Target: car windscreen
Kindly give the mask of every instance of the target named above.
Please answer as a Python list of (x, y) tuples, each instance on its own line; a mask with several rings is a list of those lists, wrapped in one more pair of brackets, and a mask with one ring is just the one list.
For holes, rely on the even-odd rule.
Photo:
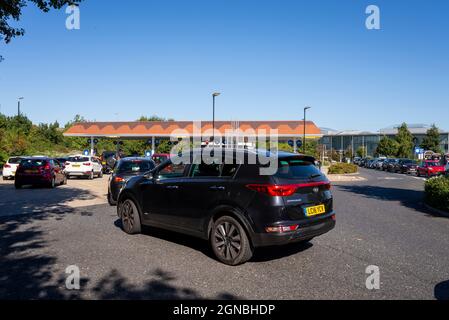
[(155, 163), (158, 164), (162, 163), (163, 162), (169, 158), (166, 156), (153, 156), (152, 158)]
[(301, 159), (292, 158), (290, 159), (279, 159), (279, 166), (276, 174), (274, 175), (278, 178), (287, 179), (312, 179), (318, 177), (322, 175), (319, 169), (312, 163)]
[(138, 160), (129, 161), (125, 160), (126, 161), (121, 161), (117, 169), (117, 173), (142, 173), (147, 172), (154, 168), (154, 164), (150, 161)]
[(8, 161), (8, 163), (13, 164), (19, 164), (21, 162), (22, 158), (10, 158)]
[(440, 166), (440, 163), (438, 162), (427, 162), (427, 164), (426, 162), (427, 166), (431, 167)]
[(105, 159), (115, 156), (116, 153), (114, 152), (104, 152), (102, 155), (103, 159)]
[(20, 166), (23, 167), (39, 167), (43, 166), (47, 164), (47, 160), (41, 159), (24, 159), (20, 162)]
[(90, 161), (88, 157), (69, 157), (68, 160), (68, 162), (88, 162)]

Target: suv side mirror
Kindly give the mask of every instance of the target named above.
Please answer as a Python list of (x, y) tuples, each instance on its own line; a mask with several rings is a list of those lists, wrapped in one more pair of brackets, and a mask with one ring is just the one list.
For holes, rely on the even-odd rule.
[(148, 172), (144, 174), (144, 178), (148, 179), (149, 180), (153, 180), (155, 176), (153, 172), (151, 171)]

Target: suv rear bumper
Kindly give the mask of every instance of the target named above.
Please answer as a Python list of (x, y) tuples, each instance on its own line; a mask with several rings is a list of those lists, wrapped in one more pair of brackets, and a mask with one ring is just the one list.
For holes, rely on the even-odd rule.
[(290, 233), (254, 233), (251, 238), (252, 238), (252, 243), (254, 247), (274, 246), (281, 245), (308, 240), (328, 232), (334, 228), (336, 223), (333, 217), (335, 216), (333, 212), (332, 214), (326, 217), (311, 224), (303, 225), (299, 224), (299, 228), (295, 231)]
[(69, 176), (88, 176), (90, 175), (92, 171), (65, 171), (66, 175)]

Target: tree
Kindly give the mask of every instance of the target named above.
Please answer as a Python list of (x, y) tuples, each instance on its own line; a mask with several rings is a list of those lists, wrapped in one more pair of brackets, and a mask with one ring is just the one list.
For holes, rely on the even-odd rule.
[(348, 146), (348, 147), (344, 152), (344, 157), (348, 159), (352, 159), (354, 157), (354, 153), (352, 149), (352, 146)]
[(396, 141), (398, 145), (398, 148), (396, 156), (400, 158), (407, 158), (411, 157), (413, 150), (414, 145), (413, 141), (413, 137), (406, 124), (404, 122), (398, 129), (398, 133), (396, 137)]
[(384, 136), (379, 142), (379, 143), (376, 149), (376, 154), (383, 156), (388, 156), (386, 157), (394, 156), (397, 154), (398, 150), (398, 145), (396, 141), (387, 137), (388, 136)]
[(136, 121), (145, 122), (159, 121), (161, 122), (170, 121), (174, 121), (174, 120), (170, 118), (168, 119), (161, 117), (160, 117), (156, 115), (152, 115), (151, 117), (142, 116)]
[(427, 133), (422, 142), (421, 147), (426, 150), (430, 150), (436, 153), (442, 153), (442, 151), (440, 147), (440, 133), (438, 128), (434, 124), (428, 131), (427, 129)]
[[(2, 0), (0, 6), (0, 41), (3, 40), (7, 45), (13, 38), (25, 35), (25, 30), (22, 28), (17, 28), (10, 25), (11, 21), (19, 21), (21, 17), (22, 13), (22, 9), (30, 3), (34, 3), (41, 11), (46, 12), (50, 11), (52, 9), (60, 9), (67, 5), (77, 5), (84, 0)], [(3, 59), (0, 55), (0, 61)]]
[(357, 156), (362, 158), (365, 157), (366, 153), (366, 147), (362, 146), (359, 146), (356, 151), (356, 154)]

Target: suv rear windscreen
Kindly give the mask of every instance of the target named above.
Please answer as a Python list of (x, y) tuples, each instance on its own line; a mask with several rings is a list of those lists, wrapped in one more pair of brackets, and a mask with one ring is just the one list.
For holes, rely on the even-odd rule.
[(20, 162), (20, 166), (23, 167), (39, 167), (43, 166), (47, 164), (47, 161), (42, 159), (24, 159)]
[(109, 151), (107, 152), (103, 152), (102, 154), (102, 158), (105, 159), (115, 156), (116, 152), (113, 152)]
[(18, 164), (20, 163), (22, 159), (20, 158), (10, 158), (8, 161), (8, 163), (13, 164)]
[(88, 157), (69, 157), (68, 162), (88, 162), (90, 161)]
[(311, 162), (300, 159), (296, 159), (279, 159), (279, 166), (275, 177), (285, 179), (312, 179), (318, 177), (322, 175), (318, 168)]
[(138, 173), (136, 172), (142, 173), (147, 172), (154, 168), (153, 162), (140, 160), (136, 160), (134, 161), (121, 161), (117, 169), (117, 173)]

